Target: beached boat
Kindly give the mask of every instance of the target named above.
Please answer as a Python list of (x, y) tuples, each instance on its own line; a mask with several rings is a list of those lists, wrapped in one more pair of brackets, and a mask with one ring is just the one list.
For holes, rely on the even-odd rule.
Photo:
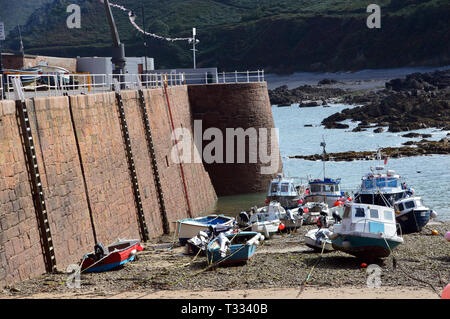
[(111, 270), (119, 267), (122, 265), (135, 259), (137, 252), (143, 250), (139, 240), (119, 240), (105, 248), (99, 243), (94, 246), (94, 251), (84, 256), (81, 265), (81, 271), (86, 273), (93, 272), (102, 272)]
[(400, 200), (394, 203), (394, 207), (396, 212), (396, 219), (400, 226), (403, 234), (417, 232), (421, 231), (424, 226), (429, 222), (430, 218), (434, 218), (438, 215), (434, 211), (424, 205), (421, 197), (416, 196), (412, 196)]
[(265, 236), (265, 238), (270, 238), (274, 234), (278, 232), (281, 222), (279, 216), (280, 210), (284, 210), (278, 202), (273, 201), (269, 205), (255, 210), (253, 207), (251, 215), (249, 219), (249, 225), (251, 225), (250, 229), (255, 232), (259, 232)]
[(226, 235), (222, 233), (209, 244), (207, 248), (207, 256), (208, 264), (213, 264), (218, 263), (221, 265), (225, 265), (241, 263), (245, 263), (253, 257), (257, 246), (264, 238), (264, 236), (257, 232), (248, 232), (244, 231), (239, 233)]
[(394, 210), (390, 207), (367, 204), (348, 203), (345, 207), (344, 215), (340, 224), (335, 224), (329, 237), (332, 241), (332, 245), (334, 249), (346, 252), (357, 257), (373, 260), (375, 259), (389, 256), (391, 251), (404, 241), (397, 233), (397, 227)]
[(285, 178), (279, 173), (277, 177), (270, 182), (267, 198), (268, 202), (275, 201), (280, 203), (282, 207), (287, 208), (296, 208), (301, 197), (298, 190), (299, 189), (295, 184), (293, 179)]
[(313, 229), (309, 231), (305, 234), (305, 245), (317, 251), (322, 251), (326, 252), (333, 251), (334, 249), (332, 245), (332, 242), (328, 236), (331, 233), (329, 229), (323, 228), (321, 229)]
[(303, 211), (301, 211), (298, 206), (297, 208), (291, 209), (287, 209), (283, 211), (280, 211), (279, 216), (280, 222), (284, 225), (286, 230), (292, 230), (300, 228), (303, 224)]
[(335, 202), (339, 199), (344, 196), (344, 192), (342, 191), (340, 186), (341, 180), (340, 178), (335, 179), (326, 177), (325, 164), (325, 159), (327, 156), (326, 149), (325, 151), (326, 144), (324, 140), (320, 145), (323, 147), (322, 157), (323, 167), (323, 179), (310, 179), (308, 182), (308, 187), (305, 194), (304, 198), (305, 202), (321, 202), (326, 204), (330, 207), (333, 207)]
[(177, 221), (177, 232), (180, 244), (180, 245), (184, 246), (188, 240), (195, 236), (201, 231), (207, 230), (209, 226), (222, 225), (229, 226), (234, 224), (235, 218), (222, 215), (209, 215), (201, 217), (193, 218), (189, 218)]
[[(387, 157), (383, 165), (378, 165), (362, 178), (362, 182), (360, 188), (355, 197), (355, 202), (360, 203), (380, 205), (394, 208), (396, 212), (396, 220), (400, 225), (403, 233), (409, 233), (418, 232), (429, 222), (430, 218), (438, 216), (433, 210), (425, 206), (421, 198), (413, 195), (415, 192), (413, 188), (407, 186), (400, 176), (393, 171), (385, 168)], [(377, 155), (378, 160), (381, 161), (381, 154), (378, 150)]]
[(201, 231), (195, 236), (187, 241), (187, 246), (186, 254), (199, 254), (204, 255), (208, 244), (221, 233), (229, 234), (235, 232), (234, 225), (223, 225), (220, 224), (216, 225), (210, 225), (207, 230)]

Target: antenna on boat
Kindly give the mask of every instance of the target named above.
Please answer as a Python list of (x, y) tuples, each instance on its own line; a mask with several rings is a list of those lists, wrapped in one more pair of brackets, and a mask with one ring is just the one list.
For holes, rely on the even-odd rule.
[(322, 158), (323, 166), (324, 182), (326, 177), (325, 170), (325, 164), (326, 148), (325, 150), (326, 146), (326, 145), (325, 141), (324, 136), (322, 136), (323, 140), (320, 145), (323, 149)]

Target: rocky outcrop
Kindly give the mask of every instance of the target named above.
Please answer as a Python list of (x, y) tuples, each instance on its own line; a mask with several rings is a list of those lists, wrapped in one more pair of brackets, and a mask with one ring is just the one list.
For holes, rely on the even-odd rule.
[(307, 85), (300, 86), (290, 90), (287, 85), (284, 85), (269, 91), (269, 97), (272, 105), (284, 106), (298, 103), (302, 107), (308, 107), (325, 105), (329, 103), (335, 103), (341, 101), (343, 95), (347, 94), (347, 91), (339, 88), (323, 88)]
[(447, 129), (450, 127), (450, 70), (422, 74), (416, 73), (409, 75), (404, 79), (395, 79), (386, 83), (386, 89), (361, 95), (347, 95), (344, 99), (345, 103), (352, 104), (366, 104), (361, 106), (350, 109), (344, 109), (341, 113), (336, 113), (323, 120), (322, 123), (326, 128), (333, 128), (337, 122), (349, 119), (356, 121), (364, 121), (369, 123), (373, 123), (377, 126), (389, 126), (388, 132), (400, 132), (432, 127)]
[[(450, 154), (450, 139), (445, 137), (439, 141), (434, 141), (422, 140), (417, 142), (411, 141), (406, 142), (403, 147), (394, 147), (382, 148), (381, 152), (385, 155), (391, 158), (395, 158), (426, 155), (437, 154)], [(343, 161), (366, 160), (372, 160), (376, 159), (376, 151), (363, 151), (359, 152), (351, 151), (346, 152), (336, 153), (328, 153), (324, 160), (327, 161)], [(302, 155), (288, 156), (291, 158), (301, 159), (315, 161), (322, 160), (322, 154), (316, 154), (312, 155)]]

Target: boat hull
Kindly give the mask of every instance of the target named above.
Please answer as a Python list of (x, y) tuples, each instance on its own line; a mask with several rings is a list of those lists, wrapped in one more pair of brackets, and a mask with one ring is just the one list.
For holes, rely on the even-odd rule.
[(197, 235), (201, 231), (207, 230), (210, 225), (216, 225), (220, 224), (222, 225), (229, 226), (233, 224), (234, 218), (223, 216), (211, 215), (209, 216), (192, 219), (188, 219), (177, 221), (177, 226), (178, 232), (179, 242), (181, 246), (185, 246), (188, 240)]
[[(252, 258), (255, 252), (256, 248), (256, 244), (234, 244), (232, 243), (229, 248), (229, 252), (226, 257), (221, 257), (219, 249), (211, 249), (211, 244), (209, 245), (206, 253), (208, 262), (209, 264), (220, 263), (220, 265), (229, 265), (245, 263)], [(255, 232), (243, 232), (238, 234), (233, 234), (227, 235), (227, 239), (233, 240), (233, 237), (242, 236), (249, 238), (258, 234)]]
[(110, 253), (99, 261), (92, 258), (93, 254), (87, 255), (83, 258), (83, 261), (81, 267), (82, 272), (88, 273), (103, 272), (107, 271), (112, 270), (121, 266), (126, 263), (134, 260), (136, 256), (136, 251), (142, 251), (143, 249), (139, 242), (135, 242), (125, 249), (120, 250), (116, 251)]
[[(343, 251), (356, 257), (363, 258), (373, 259), (387, 257), (390, 255), (390, 250), (392, 250), (399, 245), (402, 241), (397, 241), (385, 238), (386, 240), (382, 238), (369, 237), (350, 235), (341, 235), (332, 241), (332, 247), (337, 250)], [(386, 242), (389, 244), (389, 248), (386, 244)]]
[(251, 229), (253, 232), (257, 232), (263, 234), (266, 238), (270, 238), (271, 237), (276, 233), (277, 233), (279, 228), (280, 222), (258, 222), (253, 224), (252, 225)]
[(300, 196), (298, 195), (296, 196), (268, 196), (267, 199), (271, 201), (276, 201), (280, 203), (283, 208), (288, 209), (297, 208), (298, 206), (298, 201), (300, 200)]
[(396, 220), (399, 224), (401, 228), (403, 234), (413, 233), (416, 232), (420, 232), (425, 225), (430, 221), (431, 210), (412, 210), (412, 211), (396, 217)]
[(321, 252), (323, 248), (324, 253), (325, 252), (333, 251), (334, 249), (331, 240), (325, 238), (325, 247), (323, 247), (323, 241), (324, 239), (322, 239), (318, 242), (315, 235), (317, 232), (317, 230), (310, 230), (305, 236), (305, 245), (315, 250), (315, 251), (319, 251)]

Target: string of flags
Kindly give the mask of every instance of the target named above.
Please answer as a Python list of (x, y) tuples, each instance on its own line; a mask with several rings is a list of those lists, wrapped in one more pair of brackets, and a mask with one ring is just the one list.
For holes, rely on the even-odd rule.
[(187, 41), (191, 44), (194, 40), (198, 44), (199, 40), (192, 37), (178, 38), (174, 38), (164, 37), (153, 33), (147, 32), (141, 29), (135, 22), (136, 16), (133, 11), (128, 9), (121, 5), (110, 3), (110, 6), (113, 7), (117, 8), (125, 12), (128, 12), (128, 15), (130, 22), (135, 28), (137, 30), (141, 33), (154, 38), (171, 42), (180, 41)]

